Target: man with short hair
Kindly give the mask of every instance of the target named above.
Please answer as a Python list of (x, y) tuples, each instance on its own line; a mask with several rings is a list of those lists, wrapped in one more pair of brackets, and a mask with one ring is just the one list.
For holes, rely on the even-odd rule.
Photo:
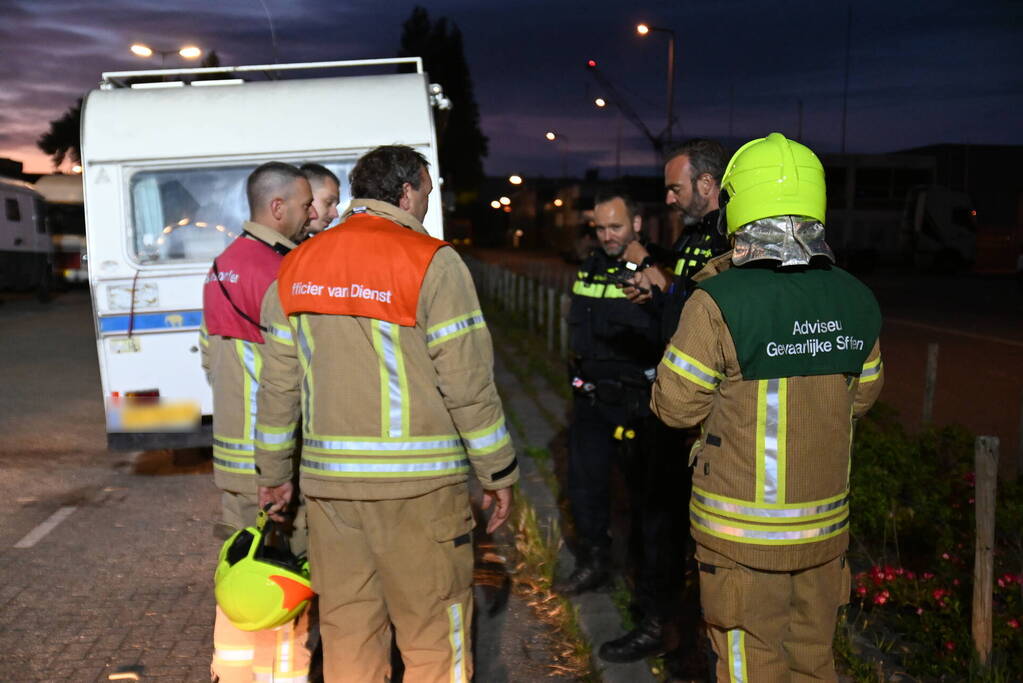
[(392, 623), (408, 681), (470, 681), (473, 669), (471, 639), (474, 523), (468, 497), (467, 475), (472, 470), (484, 489), (483, 509), (496, 506), (486, 528), (490, 533), (507, 520), (518, 467), (493, 377), (492, 345), (468, 269), (449, 245), (428, 235), (423, 224), (433, 186), (424, 157), (408, 146), (379, 146), (359, 159), (350, 175), (353, 198), (338, 227), (302, 244), (286, 258), (262, 308), (265, 321), (284, 332), (269, 342), (259, 400), (259, 440), (256, 451), (261, 502), (273, 502), (272, 515), (287, 504), (292, 494), (294, 430), (302, 422), (301, 482), (309, 512), (311, 579), (318, 596), (326, 681), (383, 681), (389, 679)]
[(313, 207), (316, 211), (318, 217), (310, 222), (307, 231), (309, 237), (327, 229), (339, 215), (337, 207), (340, 197), (340, 181), (334, 173), (321, 164), (308, 162), (301, 165), (299, 169), (310, 183), (313, 196)]
[[(617, 282), (631, 273), (624, 268), (623, 254), (639, 241), (643, 222), (632, 199), (623, 191), (613, 190), (597, 195), (593, 211), (596, 237), (600, 246), (583, 263), (573, 286), (569, 316), (572, 384), (574, 391), (572, 420), (569, 433), (568, 496), (576, 532), (575, 567), (570, 576), (556, 584), (556, 590), (572, 596), (602, 587), (610, 577), (610, 485), (612, 468), (621, 451), (638, 452), (644, 450), (648, 439), (646, 424), (651, 421), (647, 403), (656, 360), (660, 355), (657, 322), (646, 306), (631, 305)], [(623, 468), (634, 463), (622, 461)]]
[[(275, 332), (261, 320), (260, 310), (268, 288), (275, 277), (283, 255), (292, 249), (310, 221), (317, 218), (309, 183), (297, 168), (285, 163), (270, 162), (257, 167), (247, 179), (246, 189), (251, 219), (244, 224), (242, 236), (232, 242), (214, 261), (203, 288), (203, 323), (200, 333), (202, 362), (213, 391), (213, 459), (215, 484), (223, 491), (221, 533), (225, 539), (234, 531), (256, 524), (257, 508), (256, 470), (253, 455), (256, 425), (256, 398), (260, 390), (263, 344)], [(218, 606), (215, 624), (212, 672), (222, 683), (249, 682), (268, 671), (292, 681), (305, 681), (311, 656), (306, 646), (309, 619), (305, 613), (294, 622), (274, 630), (247, 633), (234, 627)], [(304, 523), (299, 514), (296, 519), (291, 549), (297, 554), (305, 553)], [(281, 657), (282, 649), (295, 651)]]

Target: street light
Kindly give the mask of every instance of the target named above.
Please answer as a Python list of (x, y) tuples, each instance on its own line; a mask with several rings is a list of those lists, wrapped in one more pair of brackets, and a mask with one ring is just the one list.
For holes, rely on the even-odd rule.
[(510, 198), (506, 196), (501, 196), (498, 201), (502, 206), (509, 206), (511, 202)]
[(494, 200), (490, 202), (490, 206), (494, 209), (500, 209), (502, 205), (501, 204), (498, 200)]
[(516, 174), (512, 174), (514, 175), (509, 176), (508, 180), (510, 184), (515, 185), (521, 185), (523, 182), (523, 178)]
[(558, 143), (562, 158), (562, 177), (567, 177), (567, 152), (565, 148), (566, 137), (563, 135), (550, 130), (545, 133), (545, 138), (549, 141)]
[(155, 54), (161, 55), (161, 66), (163, 66), (168, 55), (177, 54), (185, 59), (196, 59), (202, 55), (202, 51), (199, 47), (192, 45), (187, 45), (175, 50), (160, 50), (152, 48), (144, 44), (138, 43), (130, 45), (130, 51), (137, 56), (143, 58), (148, 58)]
[(545, 138), (550, 141), (553, 141), (557, 139), (557, 136), (555, 132), (551, 131), (547, 131), (545, 134)]
[(645, 36), (652, 32), (663, 32), (669, 34), (667, 77), (667, 112), (666, 143), (670, 143), (672, 139), (673, 115), (673, 91), (675, 64), (675, 53), (676, 39), (674, 30), (667, 28), (651, 26), (641, 23), (636, 26), (637, 35)]
[(607, 103), (605, 99), (601, 97), (597, 97), (594, 101), (595, 106), (599, 107), (597, 108), (602, 108), (606, 107)]

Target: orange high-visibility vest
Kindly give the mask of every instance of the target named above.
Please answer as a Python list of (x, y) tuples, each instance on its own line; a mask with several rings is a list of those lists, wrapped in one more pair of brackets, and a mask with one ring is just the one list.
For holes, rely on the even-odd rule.
[(304, 243), (284, 258), (278, 276), (278, 288), (283, 310), (289, 316), (296, 313), (310, 313), (366, 317), (406, 326), (415, 326), (419, 293), (427, 269), (436, 251), (447, 243), (399, 225), (388, 219), (367, 214), (355, 214), (340, 225)]

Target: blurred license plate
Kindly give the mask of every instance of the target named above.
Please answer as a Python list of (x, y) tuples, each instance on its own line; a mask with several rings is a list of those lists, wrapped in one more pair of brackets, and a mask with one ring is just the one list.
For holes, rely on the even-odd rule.
[(107, 412), (109, 430), (130, 432), (135, 431), (176, 431), (191, 430), (200, 423), (200, 408), (198, 403), (193, 401), (181, 401), (163, 400), (156, 402), (135, 402), (123, 400), (109, 405)]

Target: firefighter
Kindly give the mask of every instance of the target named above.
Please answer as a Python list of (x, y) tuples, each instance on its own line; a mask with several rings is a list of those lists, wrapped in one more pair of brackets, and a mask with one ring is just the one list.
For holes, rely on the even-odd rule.
[[(214, 482), (223, 491), (221, 535), (225, 538), (237, 530), (255, 525), (257, 515), (257, 488), (253, 455), (256, 421), (256, 399), (260, 390), (263, 344), (274, 332), (260, 319), (262, 301), (284, 255), (293, 248), (311, 220), (317, 219), (310, 184), (297, 168), (280, 162), (269, 162), (255, 169), (247, 179), (246, 190), (251, 219), (243, 225), (243, 235), (230, 244), (214, 261), (203, 286), (202, 362), (213, 391), (213, 444)], [(307, 677), (310, 654), (307, 647), (308, 617), (306, 612), (296, 620), (275, 630), (245, 631), (235, 628), (218, 606), (215, 623), (212, 673), (223, 683), (250, 681), (273, 675), (298, 683)], [(305, 552), (304, 514), (297, 511), (291, 549), (298, 555)]]
[(313, 207), (316, 211), (318, 217), (311, 220), (306, 230), (306, 238), (316, 235), (329, 227), (338, 216), (338, 204), (340, 196), (340, 181), (334, 173), (321, 164), (308, 162), (301, 165), (299, 169), (310, 183), (313, 196)]
[(722, 207), (733, 250), (710, 261), (697, 276), (698, 288), (687, 301), (677, 329), (658, 368), (650, 407), (667, 424), (681, 428), (701, 424), (701, 437), (689, 456), (694, 469), (689, 515), (699, 566), (701, 602), (716, 656), (717, 680), (836, 680), (831, 647), (837, 611), (849, 598), (849, 571), (844, 558), (848, 543), (849, 466), (853, 421), (867, 411), (881, 390), (880, 311), (870, 290), (834, 264), (834, 257), (823, 237), (826, 199), (823, 167), (807, 147), (774, 133), (746, 144), (732, 157), (722, 180)]
[(273, 514), (291, 499), (293, 432), (302, 419), (300, 483), (308, 505), (311, 580), (318, 597), (326, 681), (382, 681), (389, 680), (392, 625), (408, 681), (469, 681), (473, 670), (471, 641), (474, 520), (468, 499), (467, 476), (471, 470), (484, 488), (484, 509), (494, 508), (486, 529), (492, 533), (510, 514), (512, 484), (518, 479), (517, 463), (493, 377), (492, 344), (468, 270), (453, 248), (428, 235), (423, 225), (433, 184), (424, 157), (408, 146), (384, 146), (363, 155), (350, 173), (352, 200), (339, 225), (304, 243), (286, 257), (262, 307), (265, 323), (279, 332), (269, 341), (264, 359), (256, 454), (261, 501), (272, 503)]

